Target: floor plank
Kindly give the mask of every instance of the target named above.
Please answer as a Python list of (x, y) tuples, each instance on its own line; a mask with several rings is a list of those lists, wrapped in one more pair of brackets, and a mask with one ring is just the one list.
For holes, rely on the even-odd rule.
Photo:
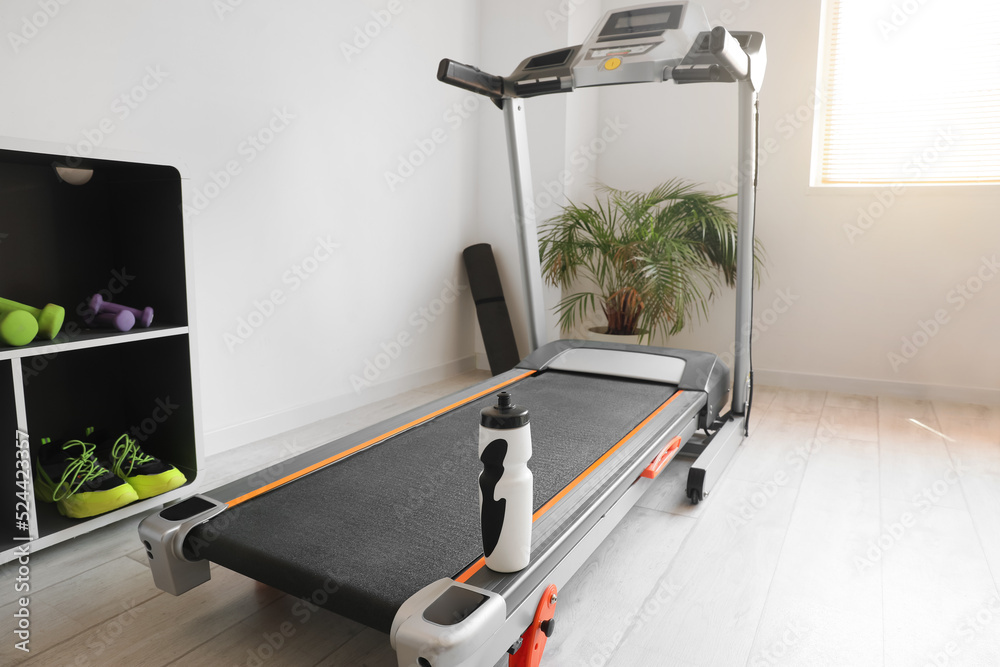
[(705, 503), (692, 504), (686, 494), (688, 472), (694, 462), (694, 458), (683, 458), (678, 456), (664, 469), (639, 500), (636, 506), (656, 510), (662, 512), (695, 518), (701, 515), (705, 508)]
[(794, 503), (795, 489), (779, 488), (748, 517), (739, 513), (745, 501), (759, 492), (760, 486), (737, 479), (725, 479), (719, 485), (691, 533), (667, 571), (667, 581), (674, 591), (669, 604), (662, 604), (641, 626), (633, 625), (606, 663), (611, 667), (664, 664), (664, 656), (670, 656), (670, 661), (695, 665), (743, 665), (748, 659)]
[[(30, 554), (31, 580), (32, 591), (37, 592), (77, 577), (109, 561), (128, 555), (141, 545), (136, 528), (138, 521), (134, 516), (75, 538), (59, 545)], [(13, 586), (13, 578), (19, 564), (15, 561), (0, 567), (0, 604), (8, 603)]]
[(882, 584), (880, 563), (864, 561), (867, 545), (878, 540), (880, 528), (878, 444), (864, 441), (832, 440), (812, 455), (800, 488), (756, 640), (752, 649), (750, 664), (841, 665), (880, 665), (882, 661)]
[[(35, 655), (23, 664), (45, 666), (84, 663), (151, 667), (168, 664), (186, 654), (193, 647), (201, 645), (275, 600), (280, 594), (251, 580), (219, 567), (213, 574), (212, 580), (179, 597), (163, 594), (157, 595), (90, 628), (59, 645)], [(152, 588), (151, 579), (145, 586), (146, 591)]]
[(954, 485), (946, 482), (954, 477), (956, 465), (940, 432), (940, 427), (932, 403), (910, 399), (890, 398), (879, 401), (879, 442), (881, 461), (881, 485), (883, 498), (916, 504), (922, 496), (928, 498), (934, 503), (958, 509), (965, 509), (964, 498)]
[(287, 595), (280, 595), (277, 599), (203, 644), (196, 647), (172, 663), (186, 667), (214, 667), (218, 665), (312, 665), (339, 649), (365, 629), (363, 626), (304, 601)]
[(815, 416), (821, 412), (826, 400), (826, 392), (821, 391), (780, 388), (775, 391), (773, 400), (768, 408), (783, 411)]
[(789, 484), (797, 485), (814, 444), (820, 422), (820, 410), (813, 414), (785, 411), (772, 406), (761, 419), (753, 433), (739, 448), (743, 451), (731, 461), (727, 475), (732, 478), (759, 484)]
[(342, 646), (315, 664), (315, 667), (398, 667), (395, 653), (391, 647), (388, 635), (366, 628)]
[(970, 515), (995, 584), (1000, 589), (1000, 474), (971, 472), (964, 475), (961, 482), (963, 492), (967, 501)]
[[(923, 664), (943, 652), (950, 665), (981, 665), (1000, 664), (1000, 598), (971, 518), (966, 510), (940, 506), (922, 508), (888, 499), (883, 501), (883, 522), (880, 542), (884, 587), (885, 649), (887, 667)], [(964, 623), (985, 608), (992, 615), (991, 601), (996, 601), (996, 621), (985, 625), (983, 633), (970, 641), (965, 640)]]
[(843, 439), (873, 442), (878, 442), (879, 438), (878, 429), (878, 415), (876, 411), (870, 410), (840, 407), (825, 405), (821, 414), (821, 420), (835, 426), (836, 436)]
[[(559, 630), (546, 644), (546, 661), (552, 664), (588, 664), (610, 658), (627, 635), (672, 602), (677, 591), (666, 570), (696, 522), (690, 518), (638, 507), (632, 509), (581, 568), (560, 591), (556, 610)], [(603, 611), (598, 615), (592, 613), (596, 608)]]
[(873, 412), (877, 412), (878, 406), (878, 400), (876, 396), (853, 394), (847, 394), (835, 392), (828, 392), (826, 398), (825, 407), (845, 408), (856, 410), (863, 410)]
[(32, 599), (28, 596), (30, 601), (28, 606), (30, 617), (29, 642), (26, 646), (30, 652), (25, 652), (17, 648), (16, 644), (23, 640), (14, 636), (12, 627), (6, 625), (7, 619), (14, 619), (14, 613), (20, 611), (20, 606), (16, 601), (0, 607), (0, 617), (5, 621), (3, 641), (0, 645), (0, 664), (5, 665), (19, 664), (46, 649), (54, 647), (68, 641), (82, 633), (88, 626), (74, 620), (64, 611), (37, 599)]

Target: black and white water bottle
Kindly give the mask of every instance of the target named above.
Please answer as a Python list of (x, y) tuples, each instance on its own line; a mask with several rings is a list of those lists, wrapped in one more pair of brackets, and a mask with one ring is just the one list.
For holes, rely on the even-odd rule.
[(526, 568), (530, 559), (533, 495), (533, 476), (526, 465), (532, 454), (528, 412), (524, 407), (513, 405), (509, 392), (500, 392), (497, 397), (497, 405), (482, 409), (479, 442), (479, 454), (484, 468), (479, 478), (480, 494), (480, 513), (486, 566), (497, 572), (514, 572)]

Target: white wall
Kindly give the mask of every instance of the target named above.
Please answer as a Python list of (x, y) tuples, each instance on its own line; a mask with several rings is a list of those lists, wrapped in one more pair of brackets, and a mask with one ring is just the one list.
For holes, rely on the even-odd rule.
[[(961, 306), (955, 286), (971, 280), (973, 289), (984, 257), (994, 258), (1000, 248), (1000, 227), (997, 222), (1000, 188), (908, 188), (859, 236), (850, 237), (862, 211), (889, 197), (882, 188), (831, 191), (808, 187), (821, 3), (792, 1), (710, 0), (704, 3), (711, 25), (765, 32), (769, 59), (767, 75), (760, 97), (761, 157), (756, 229), (769, 254), (769, 274), (756, 294), (754, 360), (758, 381), (859, 391), (893, 391), (1000, 403), (1000, 279), (985, 282), (980, 292)], [(600, 180), (616, 187), (645, 188), (678, 176), (734, 193), (736, 154), (736, 86), (677, 86), (669, 84), (602, 89), (600, 115), (621, 117), (630, 127), (621, 140), (612, 144), (597, 165)], [(728, 353), (733, 337), (733, 294), (727, 293), (717, 300), (707, 323), (692, 327), (669, 341), (670, 345)], [(903, 354), (903, 337), (925, 343), (919, 322), (931, 321), (941, 309), (948, 322), (908, 359)], [(905, 359), (893, 368), (890, 352)], [(632, 3), (607, 2), (609, 8)]]
[[(468, 292), (450, 304), (449, 281), (463, 276), (459, 251), (468, 244), (485, 241), (494, 244), (522, 352), (527, 350), (502, 118), (486, 101), (433, 81), (437, 62), (445, 55), (505, 75), (525, 56), (581, 41), (605, 7), (598, 2), (417, 2), (370, 0), (255, 3), (235, 0), (120, 3), (102, 0), (62, 5), (45, 17), (36, 0), (7, 0), (1, 17), (0, 74), (7, 91), (0, 135), (177, 157), (186, 164), (187, 234), (196, 258), (189, 272), (197, 287), (195, 331), (208, 451), (225, 449), (393, 394), (472, 364), (478, 330)], [(804, 384), (829, 378), (861, 378), (837, 386), (918, 391), (935, 384), (987, 401), (1000, 390), (1000, 348), (994, 343), (1000, 323), (1000, 281), (992, 281), (959, 311), (947, 299), (954, 284), (967, 281), (998, 247), (997, 189), (911, 189), (852, 244), (844, 232), (875, 199), (873, 191), (821, 192), (808, 188), (812, 95), (815, 83), (819, 2), (712, 0), (706, 4), (711, 22), (766, 32), (771, 62), (761, 100), (761, 135), (774, 149), (762, 155), (757, 228), (770, 253), (770, 272), (756, 299), (758, 320), (781, 293), (795, 298), (788, 311), (761, 323), (754, 359), (763, 380)], [(536, 195), (553, 186), (552, 204), (540, 197), (540, 221), (554, 213), (563, 193), (581, 199), (595, 178), (618, 187), (648, 187), (677, 175), (716, 186), (730, 181), (735, 162), (735, 86), (629, 86), (527, 101)], [(671, 340), (673, 345), (727, 352), (732, 336), (732, 298), (720, 297), (709, 321)], [(941, 308), (951, 320), (911, 359), (894, 371), (886, 358)], [(391, 190), (384, 176), (430, 141), (435, 151)], [(259, 305), (278, 289), (283, 298), (269, 318), (252, 315)], [(613, 141), (595, 144), (605, 125), (616, 120), (628, 127)], [(372, 383), (356, 392), (350, 380), (380, 361)], [(264, 320), (243, 342), (233, 343), (242, 319)], [(340, 45), (352, 43), (367, 26), (374, 35), (348, 58)], [(245, 142), (272, 129), (280, 129), (262, 152)], [(222, 189), (213, 185), (229, 164), (239, 171)], [(304, 263), (316, 269), (306, 281), (296, 281), (291, 272)], [(311, 256), (327, 257), (316, 239), (338, 244), (325, 261), (312, 263)], [(122, 95), (145, 97), (124, 117)], [(579, 160), (585, 146), (601, 148), (598, 157)], [(387, 356), (401, 334), (410, 344)]]
[[(59, 9), (47, 18), (35, 0), (10, 0), (3, 5), (0, 73), (6, 92), (0, 134), (73, 146), (89, 140), (103, 148), (173, 155), (186, 162), (187, 241), (194, 246), (195, 263), (187, 269), (197, 288), (196, 340), (209, 452), (254, 440), (432, 380), (473, 364), (473, 307), (466, 291), (453, 300), (448, 281), (465, 279), (459, 253), (476, 235), (478, 111), (462, 120), (450, 110), (469, 96), (434, 80), (438, 60), (451, 53), (478, 60), (478, 4), (446, 0), (429, 5), (408, 0), (292, 1), (279, 3), (220, 1), (48, 3)], [(382, 345), (402, 335), (410, 342), (368, 385), (356, 392), (350, 377), (363, 378), (367, 363), (387, 362)], [(435, 151), (392, 191), (383, 175), (419, 147)], [(148, 68), (161, 72), (162, 82), (147, 76), (143, 100), (123, 118), (121, 97), (142, 84)], [(341, 47), (367, 27), (375, 36), (348, 60)], [(256, 135), (270, 143), (260, 152), (245, 142)], [(313, 271), (305, 281), (294, 276), (295, 266)], [(263, 324), (240, 331), (240, 319)], [(277, 308), (263, 303), (280, 290)], [(115, 129), (95, 135), (104, 119)], [(340, 245), (328, 253), (317, 239)], [(230, 162), (239, 174), (221, 177)], [(274, 309), (270, 318), (251, 314)], [(379, 13), (385, 28), (373, 22)]]

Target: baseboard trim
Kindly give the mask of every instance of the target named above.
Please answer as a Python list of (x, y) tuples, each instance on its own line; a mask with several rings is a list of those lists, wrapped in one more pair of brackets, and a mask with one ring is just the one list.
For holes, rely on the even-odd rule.
[(485, 352), (477, 352), (475, 356), (475, 369), (482, 370), (491, 371), (489, 363), (488, 358)]
[(945, 385), (913, 383), (894, 381), (819, 375), (761, 369), (754, 369), (754, 380), (756, 384), (796, 389), (827, 391), (833, 391), (842, 393), (868, 395), (890, 395), (927, 400), (934, 400), (985, 405), (1000, 405), (1000, 389), (958, 387)]
[(369, 386), (358, 392), (352, 392), (319, 402), (268, 415), (243, 423), (206, 432), (204, 436), (205, 452), (206, 457), (218, 454), (322, 420), (459, 374), (477, 368), (477, 360), (475, 354), (442, 365)]

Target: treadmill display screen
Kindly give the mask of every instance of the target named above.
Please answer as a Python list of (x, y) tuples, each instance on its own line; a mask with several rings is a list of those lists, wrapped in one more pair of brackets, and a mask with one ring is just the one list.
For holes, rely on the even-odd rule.
[(612, 14), (600, 34), (601, 42), (610, 37), (629, 37), (636, 33), (657, 32), (679, 28), (684, 5), (668, 5), (623, 11)]
[(552, 52), (536, 56), (530, 59), (524, 69), (528, 70), (565, 65), (576, 48), (569, 48), (561, 50)]

